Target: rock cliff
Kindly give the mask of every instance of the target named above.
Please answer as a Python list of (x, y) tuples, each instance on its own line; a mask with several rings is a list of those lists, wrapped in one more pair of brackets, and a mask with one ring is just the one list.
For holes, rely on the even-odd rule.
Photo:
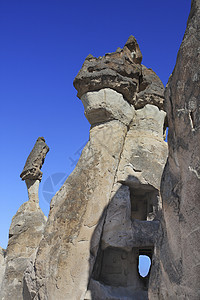
[(165, 92), (166, 106), (166, 110), (168, 115), (169, 129), (168, 141), (169, 147), (169, 154), (168, 161), (165, 168), (161, 185), (161, 190), (163, 202), (163, 208), (162, 229), (160, 238), (156, 247), (156, 251), (155, 262), (152, 268), (150, 284), (150, 299), (186, 299), (195, 300), (200, 299), (200, 228), (199, 224), (200, 206), (200, 162), (199, 158), (200, 148), (200, 79), (200, 75), (199, 71), (200, 65), (200, 0), (193, 0), (185, 34), (180, 49), (178, 53), (176, 65), (170, 78)]

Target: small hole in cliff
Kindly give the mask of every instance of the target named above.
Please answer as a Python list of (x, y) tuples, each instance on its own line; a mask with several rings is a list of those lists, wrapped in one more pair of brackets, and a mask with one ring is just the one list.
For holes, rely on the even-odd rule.
[(140, 276), (144, 277), (143, 278), (147, 276), (148, 276), (150, 270), (151, 264), (151, 260), (148, 256), (144, 255), (139, 255), (138, 271), (139, 271)]
[(166, 143), (168, 140), (168, 128), (167, 126), (164, 137), (166, 138), (164, 139)]

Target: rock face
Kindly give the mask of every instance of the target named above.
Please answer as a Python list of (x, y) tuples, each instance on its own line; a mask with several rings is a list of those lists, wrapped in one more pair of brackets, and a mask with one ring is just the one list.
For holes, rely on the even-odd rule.
[(39, 246), (35, 261), (26, 271), (24, 279), (25, 285), (31, 299), (38, 300), (47, 299), (51, 300), (110, 299), (147, 299), (147, 291), (149, 274), (144, 279), (138, 274), (138, 256), (144, 254), (151, 258), (158, 230), (161, 205), (159, 189), (162, 171), (164, 167), (167, 155), (167, 145), (164, 141), (163, 137), (165, 113), (162, 109), (163, 105), (164, 91), (163, 85), (153, 71), (141, 65), (142, 56), (138, 45), (134, 37), (130, 37), (123, 48), (99, 58), (87, 57), (82, 68), (74, 81), (79, 97), (82, 101), (85, 109), (85, 114), (91, 125), (89, 141), (83, 150), (77, 166), (61, 188), (52, 199), (50, 212), (43, 236)]
[(199, 224), (200, 206), (200, 161), (199, 157), (200, 149), (200, 98), (199, 94), (200, 84), (200, 62), (199, 58), (200, 50), (200, 0), (193, 0), (185, 34), (177, 57), (177, 61), (172, 75), (169, 80), (165, 95), (166, 99), (166, 110), (168, 115), (169, 129), (168, 141), (169, 145), (169, 158), (163, 175), (162, 184), (163, 213), (162, 224), (162, 229), (158, 243), (156, 247), (156, 254), (154, 263), (152, 267), (149, 295), (151, 299), (186, 299), (195, 300), (200, 299), (200, 251), (200, 228)]
[(0, 291), (2, 287), (2, 282), (5, 270), (5, 259), (6, 251), (2, 248), (0, 246)]
[[(0, 259), (1, 266), (0, 273), (0, 286), (1, 284), (0, 297), (1, 300), (14, 300), (28, 299), (30, 294), (27, 290), (23, 280), (24, 273), (30, 263), (34, 261), (40, 240), (41, 240), (46, 222), (46, 218), (41, 210), (39, 206), (38, 192), (39, 184), (42, 174), (40, 170), (45, 157), (47, 148), (44, 139), (39, 138), (27, 160), (24, 170), (21, 177), (26, 180), (27, 187), (28, 191), (29, 201), (25, 202), (19, 209), (14, 217), (13, 217), (9, 232), (9, 237), (8, 246), (5, 253), (1, 248)], [(35, 179), (27, 179), (29, 178), (37, 178)]]

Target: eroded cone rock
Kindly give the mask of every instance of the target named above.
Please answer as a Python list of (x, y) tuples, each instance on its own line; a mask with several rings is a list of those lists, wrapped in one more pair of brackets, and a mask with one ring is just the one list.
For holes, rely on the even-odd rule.
[[(13, 217), (9, 232), (9, 239), (4, 260), (5, 263), (3, 278), (2, 278), (1, 273), (2, 269), (0, 269), (0, 281), (2, 279), (2, 284), (0, 292), (0, 299), (5, 300), (12, 300), (31, 299), (31, 295), (24, 284), (23, 277), (25, 271), (31, 262), (34, 262), (37, 249), (42, 237), (45, 225), (46, 225), (46, 218), (41, 210), (39, 206), (38, 189), (42, 174), (40, 170), (44, 161), (48, 148), (43, 138), (38, 138), (38, 139), (33, 149), (28, 158), (24, 169), (21, 175), (22, 179), (25, 179), (28, 191), (29, 201), (25, 202), (19, 209), (14, 217)], [(3, 257), (1, 254), (0, 260), (3, 261)]]
[(199, 53), (200, 49), (200, 0), (193, 0), (185, 34), (178, 54), (175, 68), (169, 80), (165, 95), (166, 99), (166, 110), (168, 115), (169, 127), (168, 141), (169, 145), (169, 158), (163, 175), (162, 186), (163, 212), (162, 227), (159, 241), (156, 247), (156, 254), (154, 263), (152, 267), (149, 294), (150, 299), (185, 299), (196, 300), (200, 299), (200, 228), (199, 224), (200, 206), (200, 130), (200, 75), (199, 71), (200, 67)]
[[(24, 278), (25, 285), (34, 300), (47, 300), (114, 299), (147, 299), (147, 293), (148, 279), (142, 280), (137, 272), (138, 258), (142, 250), (151, 258), (158, 229), (161, 204), (159, 189), (161, 175), (167, 156), (167, 145), (163, 139), (164, 122), (166, 114), (162, 109), (163, 95), (155, 92), (156, 75), (144, 69), (146, 73), (143, 86), (139, 87), (143, 79), (141, 62), (142, 56), (135, 38), (130, 37), (124, 48), (98, 59), (89, 55), (74, 82), (85, 109), (85, 114), (91, 125), (89, 141), (83, 150), (77, 166), (61, 188), (52, 199), (50, 213), (35, 261), (26, 271)], [(138, 93), (146, 90), (149, 94), (152, 86), (152, 95), (142, 99), (142, 103), (135, 106)], [(159, 85), (163, 93), (164, 88)]]

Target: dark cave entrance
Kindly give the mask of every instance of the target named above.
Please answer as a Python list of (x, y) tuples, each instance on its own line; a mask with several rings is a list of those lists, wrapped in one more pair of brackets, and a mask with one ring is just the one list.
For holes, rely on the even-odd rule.
[(145, 189), (138, 189), (130, 188), (130, 192), (131, 210), (131, 219), (133, 220), (135, 219), (145, 221), (150, 221), (155, 219), (157, 211), (158, 204), (159, 194), (157, 190), (153, 188), (153, 189), (148, 191)]

